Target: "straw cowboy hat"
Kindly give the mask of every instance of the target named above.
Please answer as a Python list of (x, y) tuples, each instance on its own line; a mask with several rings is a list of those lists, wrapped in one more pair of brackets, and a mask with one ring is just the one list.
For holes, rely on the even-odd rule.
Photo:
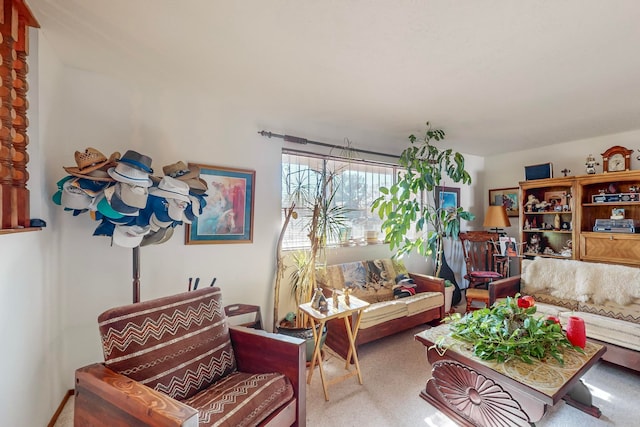
[[(163, 171), (164, 175), (180, 180), (188, 184), (190, 191), (195, 194), (203, 194), (207, 191), (208, 187), (207, 183), (200, 177), (200, 167), (195, 165), (187, 166), (182, 160), (177, 162), (163, 167)], [(154, 182), (158, 182), (162, 179), (159, 177), (150, 177)]]
[(108, 158), (98, 150), (89, 146), (84, 152), (76, 151), (74, 156), (76, 162), (76, 166), (62, 168), (71, 175), (82, 178), (86, 178), (96, 181), (107, 181), (112, 182), (113, 180), (107, 172), (108, 168), (114, 165), (120, 156), (120, 152), (115, 152)]

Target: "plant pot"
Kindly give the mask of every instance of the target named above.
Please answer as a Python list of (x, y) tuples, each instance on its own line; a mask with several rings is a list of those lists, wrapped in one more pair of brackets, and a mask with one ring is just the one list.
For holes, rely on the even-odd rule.
[[(283, 326), (282, 323), (277, 332), (284, 335), (291, 336), (297, 338), (304, 339), (306, 342), (306, 361), (310, 362), (313, 356), (314, 346), (315, 344), (312, 330), (310, 327), (306, 328), (294, 328)], [(322, 351), (322, 348), (326, 339), (327, 331), (327, 325), (325, 325), (324, 329), (320, 338), (320, 348)], [(315, 328), (319, 328), (318, 324)]]
[(455, 288), (454, 286), (449, 286), (444, 288), (444, 295), (445, 305), (444, 303), (445, 314), (446, 314), (450, 313), (452, 305), (453, 295)]

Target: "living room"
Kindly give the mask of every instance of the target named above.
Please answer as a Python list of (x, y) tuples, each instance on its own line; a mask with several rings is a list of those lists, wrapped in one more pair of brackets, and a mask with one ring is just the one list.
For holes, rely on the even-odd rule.
[[(141, 249), (141, 297), (145, 300), (187, 290), (188, 277), (200, 277), (207, 285), (215, 276), (226, 301), (261, 305), (267, 326), (271, 324), (276, 241), (281, 221), (280, 165), (282, 148), (299, 146), (258, 135), (261, 129), (339, 145), (347, 138), (355, 148), (398, 154), (407, 146), (409, 134), (421, 132), (427, 120), (448, 133), (443, 145), (464, 152), (474, 184), (461, 190), (460, 202), (478, 218), (463, 227), (481, 230), (489, 189), (517, 187), (526, 166), (552, 162), (555, 177), (567, 168), (572, 176), (585, 174), (585, 159), (591, 153), (602, 163), (600, 153), (617, 144), (634, 150), (630, 169), (639, 170), (640, 127), (637, 123), (640, 59), (635, 55), (639, 6), (634, 2), (616, 3), (616, 8), (594, 1), (541, 6), (494, 3), (404, 2), (390, 6), (360, 2), (294, 5), (286, 1), (210, 5), (201, 1), (180, 7), (171, 2), (59, 2), (32, 0), (27, 2), (42, 27), (31, 31), (29, 59), (29, 188), (31, 195), (31, 217), (47, 221), (42, 231), (2, 235), (2, 318), (3, 366), (9, 367), (0, 393), (5, 425), (46, 425), (72, 383), (74, 369), (103, 359), (96, 321), (98, 314), (111, 307), (131, 302), (132, 251), (111, 245), (108, 238), (91, 236), (96, 223), (87, 216), (74, 217), (50, 202), (58, 180), (66, 174), (61, 167), (74, 165), (74, 151), (94, 147), (105, 153), (132, 149), (151, 156), (155, 170), (179, 160), (256, 171), (255, 228), (251, 244), (185, 245), (180, 226), (170, 242)], [(385, 244), (330, 250), (329, 263), (390, 257)], [(415, 256), (408, 263), (413, 271), (429, 273), (430, 264)], [(518, 236), (518, 220), (513, 217), (508, 236)]]

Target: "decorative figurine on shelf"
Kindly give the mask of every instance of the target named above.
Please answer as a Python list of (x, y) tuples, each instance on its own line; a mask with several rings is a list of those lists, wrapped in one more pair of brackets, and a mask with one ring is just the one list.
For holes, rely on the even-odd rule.
[(560, 230), (561, 226), (561, 219), (559, 214), (556, 214), (554, 220), (554, 230)]
[(337, 289), (332, 289), (332, 299), (333, 307), (334, 309), (338, 309), (339, 303), (338, 297), (338, 293)]
[(572, 255), (572, 240), (567, 240), (566, 244), (567, 245), (563, 247), (560, 253), (561, 256), (570, 258)]
[(311, 307), (323, 313), (327, 312), (328, 310), (328, 306), (327, 301), (323, 293), (322, 292), (321, 288), (316, 288), (314, 295), (312, 300)]
[(532, 254), (542, 253), (541, 252), (541, 245), (540, 236), (537, 234), (532, 234), (529, 239), (526, 246), (526, 252)]
[(535, 210), (536, 205), (540, 203), (539, 199), (534, 195), (532, 194), (527, 195), (528, 199), (524, 206), (527, 212), (531, 212)]
[(528, 230), (531, 229), (531, 225), (528, 218), (525, 221), (524, 226), (524, 230)]
[(563, 173), (564, 177), (566, 177), (571, 171), (572, 170), (566, 168), (562, 170), (559, 172)]
[(612, 211), (612, 215), (611, 213), (610, 219), (618, 220), (620, 219), (624, 219), (625, 217), (625, 209), (623, 208), (613, 208)]
[(586, 160), (585, 167), (586, 165), (586, 173), (589, 174), (595, 174), (596, 172), (595, 166), (599, 165), (599, 164), (593, 156), (594, 155), (590, 154), (589, 155)]

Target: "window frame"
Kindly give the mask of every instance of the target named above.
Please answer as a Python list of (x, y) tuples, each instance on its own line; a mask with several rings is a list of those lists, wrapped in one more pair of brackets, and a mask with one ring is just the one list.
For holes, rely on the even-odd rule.
[[(301, 168), (315, 166), (317, 170), (322, 169), (326, 170), (332, 168), (331, 164), (336, 165), (349, 165), (340, 175), (341, 186), (344, 179), (356, 176), (354, 182), (350, 182), (351, 189), (348, 193), (338, 191), (336, 198), (339, 203), (348, 204), (345, 200), (358, 204), (358, 208), (353, 209), (354, 203), (346, 207), (348, 211), (347, 216), (350, 223), (351, 237), (347, 231), (337, 239), (327, 243), (327, 247), (348, 247), (369, 244), (380, 243), (380, 226), (382, 222), (377, 215), (371, 211), (371, 203), (381, 194), (379, 190), (380, 186), (389, 187), (397, 180), (397, 173), (404, 168), (395, 163), (360, 158), (355, 159), (342, 156), (312, 152), (287, 148), (283, 148), (281, 154), (281, 225), (283, 225), (286, 211), (290, 206), (290, 200), (287, 196), (286, 165), (299, 164)], [(287, 250), (301, 250), (308, 249), (310, 245), (308, 239), (304, 234), (304, 219), (310, 212), (305, 213), (304, 208), (296, 207), (298, 219), (291, 219), (283, 238), (282, 249)], [(295, 163), (286, 160), (286, 156), (300, 161)], [(367, 239), (367, 231), (373, 231), (372, 235)], [(355, 193), (358, 197), (348, 197)], [(353, 189), (354, 184), (357, 188)]]

